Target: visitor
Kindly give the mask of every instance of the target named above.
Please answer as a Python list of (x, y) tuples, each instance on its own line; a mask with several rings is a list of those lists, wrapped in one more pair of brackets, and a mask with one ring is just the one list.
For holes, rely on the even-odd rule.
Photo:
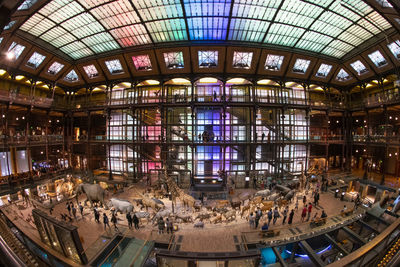
[(132, 219), (134, 224), (135, 229), (137, 229), (138, 231), (139, 227), (139, 220), (137, 216), (136, 215), (135, 213)]
[(264, 221), (264, 223), (261, 228), (262, 231), (268, 231), (269, 226), (267, 222), (268, 221)]
[(84, 209), (82, 205), (81, 206), (81, 202), (79, 202), (79, 209), (82, 217), (83, 219), (83, 209)]
[(317, 218), (317, 211), (311, 220), (311, 222), (314, 222)]
[(256, 210), (255, 221), (255, 228), (257, 229), (259, 224), (259, 220), (260, 220), (262, 216), (262, 212), (259, 207), (257, 211)]
[(283, 212), (282, 215), (283, 213), (283, 218), (282, 225), (284, 225), (285, 224), (288, 212), (288, 208), (289, 208), (287, 205)]
[(72, 213), (74, 217), (75, 220), (77, 220), (76, 213), (77, 212), (76, 208), (72, 205)]
[(261, 138), (262, 142), (263, 140), (264, 142), (265, 134), (263, 131)]
[(269, 225), (272, 219), (272, 215), (273, 215), (272, 209), (270, 209), (267, 214), (268, 220), (268, 225)]
[(324, 210), (322, 210), (321, 217), (322, 218), (326, 218), (327, 216), (327, 215)]
[(54, 210), (52, 206), (49, 211), (49, 212), (51, 216)]
[(165, 225), (164, 221), (162, 217), (160, 217), (158, 221), (158, 232), (159, 234), (163, 234), (164, 232)]
[(98, 223), (100, 223), (99, 219), (100, 215), (98, 211), (96, 210), (98, 209), (94, 209), (94, 213), (95, 221)]
[(253, 179), (253, 185), (254, 189), (257, 189), (257, 179), (255, 176)]
[(71, 209), (70, 202), (67, 202), (66, 205), (66, 207), (70, 216), (71, 216)]
[(128, 222), (128, 226), (130, 230), (132, 227), (132, 218), (130, 212), (127, 212), (126, 217)]
[(273, 224), (274, 226), (277, 220), (280, 216), (279, 212), (277, 207), (275, 207), (274, 212), (273, 218), (274, 216), (273, 220)]
[(298, 198), (296, 200), (295, 209), (297, 212), (298, 208)]
[(217, 101), (217, 94), (215, 90), (213, 93), (214, 102), (215, 101)]
[(311, 214), (312, 210), (312, 206), (311, 202), (309, 202), (308, 209), (307, 217), (307, 221), (309, 221)]
[(314, 197), (315, 204), (313, 205), (316, 206), (317, 206), (319, 202), (320, 195), (319, 191), (317, 191)]
[(294, 210), (292, 209), (289, 215), (288, 222), (289, 225), (291, 225), (293, 220), (294, 212)]
[(345, 204), (343, 208), (341, 211), (342, 212), (346, 212), (347, 208)]
[(166, 219), (167, 233), (168, 234), (170, 233), (173, 234), (173, 225), (172, 221), (168, 220), (170, 219), (168, 218)]
[(103, 213), (103, 220), (104, 226), (104, 230), (106, 230), (106, 226), (108, 226), (110, 229), (111, 231), (111, 228), (109, 224), (109, 220), (106, 214), (107, 213)]
[(249, 216), (249, 220), (250, 228), (253, 229), (255, 228), (255, 217), (252, 212), (251, 212)]
[(304, 221), (307, 214), (307, 205), (305, 205), (302, 212), (301, 217), (301, 221), (303, 222)]
[(116, 216), (116, 212), (113, 212), (112, 215), (111, 222), (112, 222), (115, 229), (116, 230), (119, 232), (119, 230), (117, 226), (117, 224), (116, 226), (118, 220)]
[(303, 198), (303, 205), (306, 205), (306, 201), (307, 201), (306, 195), (304, 195)]

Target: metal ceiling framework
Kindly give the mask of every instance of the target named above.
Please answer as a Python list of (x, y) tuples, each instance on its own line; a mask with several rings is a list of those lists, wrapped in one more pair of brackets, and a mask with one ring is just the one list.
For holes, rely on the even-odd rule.
[[(357, 1), (353, 0), (332, 0), (326, 1), (312, 0), (259, 1), (245, 0), (170, 0), (166, 1), (152, 0), (37, 0), (38, 4), (29, 10), (29, 15), (15, 15), (10, 18), (19, 22), (8, 31), (8, 37), (30, 35), (29, 42), (43, 48), (40, 44), (49, 45), (51, 53), (57, 55), (67, 54), (72, 65), (63, 77), (78, 65), (89, 61), (108, 54), (117, 55), (133, 49), (151, 49), (155, 51), (159, 45), (168, 45), (203, 44), (206, 49), (210, 44), (221, 45), (255, 46), (260, 48), (269, 47), (285, 51), (291, 50), (320, 58), (325, 58), (334, 62), (342, 62), (345, 57), (373, 40), (384, 38), (388, 41), (388, 33), (392, 35), (398, 27), (371, 3), (376, 0)], [(309, 81), (314, 72), (320, 67), (323, 62), (318, 61), (318, 65), (313, 64), (301, 80)], [(262, 23), (266, 27), (260, 30), (264, 35), (257, 39), (253, 30)], [(345, 71), (351, 75), (353, 83), (361, 81), (347, 65)], [(335, 80), (338, 72), (344, 68), (336, 68), (325, 83)], [(375, 76), (380, 75), (366, 60), (362, 61)], [(291, 55), (285, 57), (285, 61), (300, 57)], [(103, 77), (107, 81), (106, 69), (102, 68)], [(193, 58), (189, 63), (193, 75)], [(122, 57), (125, 65), (129, 65), (126, 58)], [(398, 7), (393, 5), (392, 9), (397, 13)], [(286, 65), (284, 76), (290, 71)], [(84, 78), (86, 86), (92, 83)], [(241, 23), (239, 28), (235, 28), (240, 19)], [(132, 75), (132, 70), (128, 68), (127, 72)], [(159, 63), (159, 57), (152, 60)], [(257, 66), (265, 62), (257, 61)], [(178, 19), (181, 26), (175, 25)], [(386, 59), (394, 65), (392, 59)], [(243, 36), (250, 37), (243, 40)]]

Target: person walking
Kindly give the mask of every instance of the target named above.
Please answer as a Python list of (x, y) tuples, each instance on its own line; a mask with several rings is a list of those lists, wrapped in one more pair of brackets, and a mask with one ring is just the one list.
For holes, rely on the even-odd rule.
[(309, 221), (311, 214), (312, 210), (312, 206), (311, 202), (309, 202), (307, 216), (307, 220), (305, 221)]
[(296, 199), (295, 209), (297, 212), (298, 208), (298, 199)]
[(253, 229), (255, 228), (255, 217), (252, 212), (251, 212), (249, 216), (249, 220), (250, 228)]
[(128, 222), (128, 226), (130, 230), (132, 227), (132, 218), (130, 212), (127, 212), (126, 217)]
[(324, 210), (322, 210), (321, 217), (322, 218), (326, 218), (327, 216), (327, 215)]
[(304, 221), (307, 214), (307, 205), (305, 205), (302, 212), (301, 217), (301, 222), (303, 222)]
[(280, 216), (279, 212), (277, 207), (275, 207), (274, 212), (273, 218), (274, 216), (273, 220), (273, 224), (274, 226), (277, 220)]
[(316, 201), (315, 206), (318, 205), (319, 205), (320, 194), (319, 191), (317, 191), (316, 196)]
[(159, 234), (163, 234), (164, 233), (165, 223), (162, 217), (160, 217), (160, 219), (158, 221), (158, 232)]
[(303, 198), (303, 205), (306, 205), (306, 201), (307, 201), (306, 195), (304, 195)]
[(260, 209), (258, 207), (258, 209), (255, 216), (255, 227), (257, 230), (259, 223), (259, 222), (262, 216), (262, 213)]
[(134, 224), (135, 229), (139, 230), (139, 220), (137, 216), (136, 215), (135, 213), (132, 219)]
[(291, 225), (293, 220), (294, 212), (294, 210), (292, 209), (289, 215), (288, 222), (289, 225)]
[(69, 216), (71, 216), (71, 209), (70, 202), (67, 202), (66, 205), (67, 211), (68, 209)]
[(273, 215), (272, 209), (270, 209), (267, 214), (268, 220), (268, 224), (269, 226), (272, 219), (272, 215)]
[(117, 226), (117, 222), (118, 220), (116, 216), (116, 212), (113, 212), (112, 215), (111, 222), (112, 222), (115, 229), (116, 230), (119, 232), (119, 230)]
[(79, 207), (80, 213), (83, 219), (83, 211), (84, 209), (80, 201), (79, 203)]
[(94, 209), (94, 213), (95, 221), (98, 223), (100, 223), (99, 219), (100, 215), (98, 211), (96, 210), (98, 209)]
[(169, 220), (169, 218), (166, 219), (167, 230), (167, 234), (173, 234), (173, 225), (172, 221)]
[(282, 225), (284, 225), (286, 221), (288, 212), (288, 207), (287, 205), (283, 212), (282, 215), (283, 213), (283, 218)]
[(77, 220), (76, 213), (77, 211), (73, 204), (72, 205), (72, 213), (74, 217), (75, 220)]
[(103, 220), (104, 226), (104, 230), (106, 230), (106, 226), (108, 226), (110, 229), (111, 231), (111, 228), (109, 224), (109, 220), (106, 214), (107, 213), (103, 213)]

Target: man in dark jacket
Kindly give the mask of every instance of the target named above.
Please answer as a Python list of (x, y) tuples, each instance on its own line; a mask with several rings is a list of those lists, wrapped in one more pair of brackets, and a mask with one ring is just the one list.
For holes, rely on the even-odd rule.
[(132, 218), (130, 213), (129, 211), (126, 215), (127, 220), (128, 222), (128, 226), (130, 230), (132, 227)]
[(137, 216), (135, 215), (137, 214), (134, 214), (133, 219), (132, 218), (134, 225), (135, 229), (137, 229), (138, 231), (139, 227), (139, 220)]

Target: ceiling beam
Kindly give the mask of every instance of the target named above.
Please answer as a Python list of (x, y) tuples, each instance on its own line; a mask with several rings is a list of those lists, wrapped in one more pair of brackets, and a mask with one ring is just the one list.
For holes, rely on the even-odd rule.
[(328, 234), (324, 234), (324, 236), (329, 242), (330, 243), (337, 249), (345, 256), (349, 254), (347, 251), (330, 236)]
[(302, 240), (304, 241), (300, 241), (299, 243), (302, 248), (307, 254), (312, 262), (317, 266), (320, 267), (325, 266), (324, 262), (321, 259), (315, 252), (307, 242), (308, 241)]

